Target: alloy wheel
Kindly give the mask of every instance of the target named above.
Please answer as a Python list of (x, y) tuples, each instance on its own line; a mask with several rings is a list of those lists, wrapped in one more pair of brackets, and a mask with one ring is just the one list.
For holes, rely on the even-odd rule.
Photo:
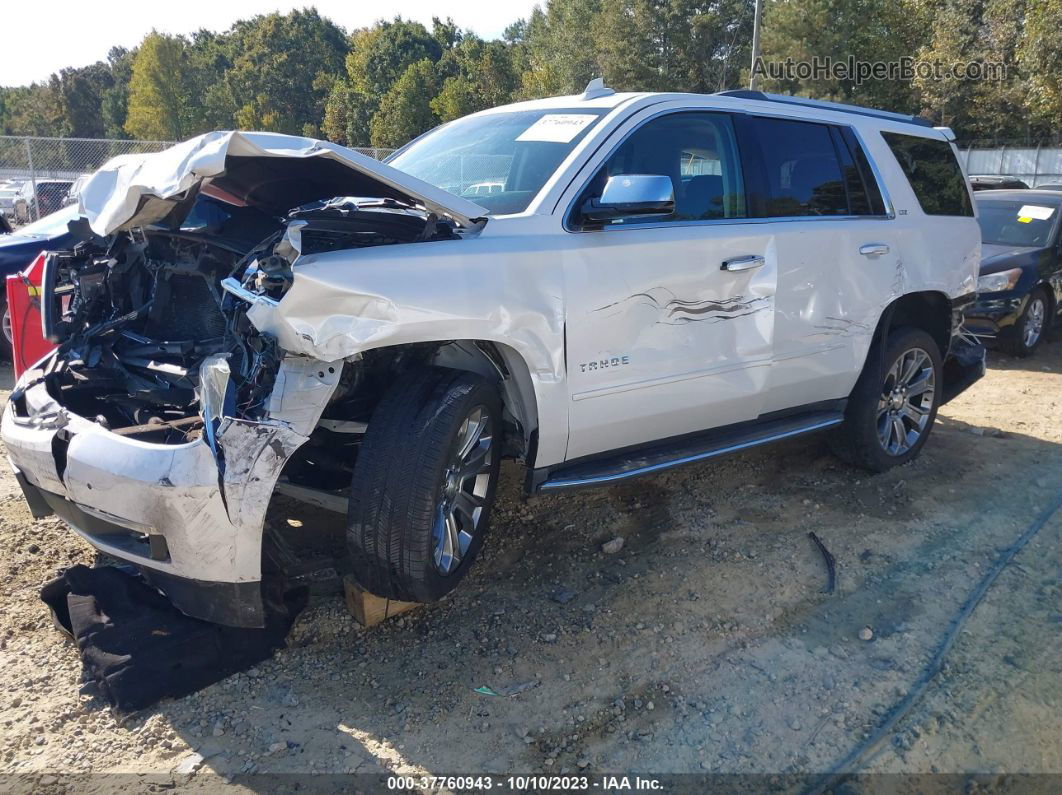
[(913, 448), (926, 431), (935, 398), (936, 373), (931, 356), (921, 348), (912, 348), (901, 354), (892, 365), (884, 381), (877, 409), (877, 428), (879, 441), (887, 454), (895, 456), (903, 455)]
[(1038, 296), (1034, 296), (1027, 309), (1024, 325), (1022, 331), (1023, 342), (1026, 348), (1032, 349), (1038, 342), (1043, 331), (1046, 314), (1046, 306), (1044, 300)]
[(486, 407), (481, 405), (473, 408), (462, 423), (453, 445), (444, 475), (433, 528), (434, 552), (434, 564), (439, 573), (447, 576), (456, 569), (465, 555), (482, 520), (490, 485), (491, 469), (494, 454), (492, 420)]

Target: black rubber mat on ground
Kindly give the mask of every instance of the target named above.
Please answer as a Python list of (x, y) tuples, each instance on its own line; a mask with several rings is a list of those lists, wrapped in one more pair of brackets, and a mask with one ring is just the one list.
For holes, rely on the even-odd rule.
[(149, 706), (164, 698), (187, 695), (270, 657), (280, 647), (301, 604), (270, 612), (264, 629), (241, 629), (210, 623), (186, 616), (137, 575), (114, 567), (89, 568), (78, 564), (42, 588), (41, 598), (50, 608), (57, 626), (75, 640), (89, 681), (95, 681), (101, 694), (118, 712), (129, 713)]

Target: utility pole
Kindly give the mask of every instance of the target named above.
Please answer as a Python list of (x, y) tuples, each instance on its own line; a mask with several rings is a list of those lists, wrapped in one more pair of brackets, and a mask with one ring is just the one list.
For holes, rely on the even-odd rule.
[(755, 0), (754, 21), (752, 45), (752, 68), (750, 74), (750, 90), (758, 90), (759, 76), (756, 71), (756, 63), (760, 56), (760, 34), (762, 14), (762, 8), (763, 0)]

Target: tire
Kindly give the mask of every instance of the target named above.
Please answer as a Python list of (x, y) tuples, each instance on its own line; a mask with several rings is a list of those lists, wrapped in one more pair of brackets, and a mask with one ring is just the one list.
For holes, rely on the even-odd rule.
[(11, 336), (11, 318), (8, 305), (6, 300), (0, 299), (0, 360), (9, 362), (13, 362), (13, 342)]
[(1004, 341), (1001, 346), (1006, 352), (1016, 357), (1025, 358), (1034, 354), (1048, 331), (1049, 319), (1049, 300), (1043, 289), (1038, 287), (1031, 292), (1024, 308), (1010, 335)]
[[(433, 602), (453, 590), (469, 569), (485, 538), (497, 485), (501, 454), (502, 410), (498, 392), (490, 382), (471, 372), (432, 367), (411, 371), (395, 381), (373, 413), (354, 468), (347, 526), (347, 542), (354, 576), (365, 589), (379, 596), (413, 602)], [(464, 461), (466, 475), (459, 474), (458, 460)], [(462, 457), (462, 444), (470, 450)]]
[[(904, 327), (890, 330), (883, 344), (880, 340), (872, 344), (864, 369), (849, 398), (844, 423), (829, 436), (830, 447), (837, 456), (848, 463), (875, 472), (882, 472), (908, 462), (918, 455), (931, 432), (941, 400), (943, 368), (940, 351), (934, 339), (921, 328)], [(921, 392), (901, 391), (904, 384), (924, 387)], [(912, 369), (911, 375), (905, 378), (907, 369)]]

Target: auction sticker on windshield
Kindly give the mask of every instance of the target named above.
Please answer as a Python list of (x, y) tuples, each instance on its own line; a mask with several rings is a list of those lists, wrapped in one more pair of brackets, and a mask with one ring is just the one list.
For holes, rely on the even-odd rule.
[(1023, 205), (1018, 213), (1018, 220), (1023, 223), (1028, 223), (1032, 220), (1048, 220), (1054, 212), (1054, 207), (1034, 205)]
[(598, 116), (589, 114), (547, 114), (540, 118), (517, 137), (516, 141), (525, 141), (569, 143), (587, 126), (593, 122)]

